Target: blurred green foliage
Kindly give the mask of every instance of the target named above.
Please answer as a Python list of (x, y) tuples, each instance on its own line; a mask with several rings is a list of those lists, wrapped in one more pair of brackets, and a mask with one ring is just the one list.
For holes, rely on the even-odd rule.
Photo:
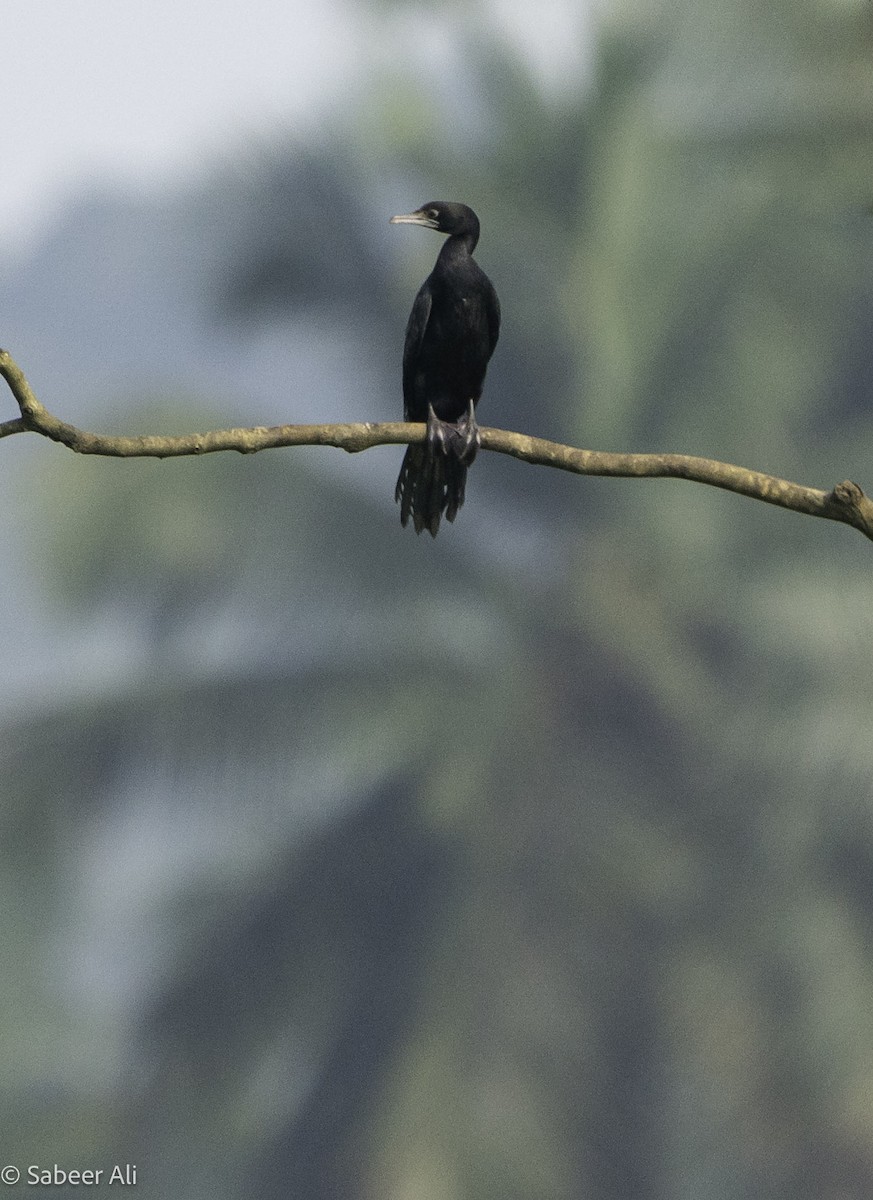
[[(196, 462), (96, 464), (52, 457), (39, 533), (59, 592), (117, 632), (119, 657), (103, 688), (67, 694), (9, 727), (3, 761), (5, 950), (18, 984), (4, 996), (6, 1125), (30, 1156), (45, 1155), (43, 1089), (70, 1153), (139, 1157), (145, 1195), (551, 1200), (579, 1197), (868, 1197), (873, 1189), (873, 693), (869, 550), (856, 534), (684, 483), (566, 479), (504, 461), (477, 464), (464, 514), (433, 546), (400, 533), (389, 497), (356, 487), (297, 453)], [(336, 321), (324, 279), (368, 335), (373, 367), (390, 392), (411, 291), (404, 255), (430, 261), (436, 245), (393, 247), (359, 230), (340, 257), (312, 234), (327, 203), (366, 222), (366, 199), (398, 180), (397, 210), (438, 195), (472, 202), (484, 223), (479, 256), (496, 282), (507, 316), (481, 411), (483, 421), (599, 448), (698, 452), (826, 487), (847, 476), (870, 488), (871, 126), (869, 3), (696, 3), (602, 5), (593, 79), (546, 99), (521, 59), (455, 6), (445, 10), (459, 50), (451, 88), (469, 104), (465, 138), (415, 74), (382, 77), (336, 142), (263, 168), (239, 214), (240, 271), (214, 305), (298, 318), (309, 307)], [(116, 963), (115, 1006), (91, 1016), (50, 969), (60, 944), (88, 982)], [(299, 202), (304, 157), (312, 207), (282, 228), (272, 216)], [(51, 1068), (9, 1047), (52, 1045)]]

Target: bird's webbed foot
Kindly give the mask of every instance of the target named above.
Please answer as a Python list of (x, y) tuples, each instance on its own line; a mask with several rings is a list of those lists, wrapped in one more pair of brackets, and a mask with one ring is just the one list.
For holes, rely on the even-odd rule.
[(467, 412), (457, 424), (456, 454), (460, 461), (466, 465), (472, 463), (481, 444), (480, 430), (476, 420), (474, 402), (470, 399)]
[(438, 418), (435, 413), (432, 405), (428, 405), (426, 442), (433, 454), (439, 451), (444, 455), (449, 452), (449, 442), (454, 431), (452, 426)]
[(450, 453), (463, 465), (468, 466), (472, 463), (481, 444), (481, 436), (475, 415), (474, 402), (470, 400), (466, 414), (456, 423), (444, 421), (437, 417), (431, 405), (428, 409), (426, 442), (433, 455), (439, 450), (444, 456)]

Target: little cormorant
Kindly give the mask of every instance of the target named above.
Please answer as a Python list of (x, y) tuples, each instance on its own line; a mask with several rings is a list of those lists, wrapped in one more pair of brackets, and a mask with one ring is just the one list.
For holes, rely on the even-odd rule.
[(434, 201), (409, 214), (391, 217), (391, 222), (420, 225), (449, 235), (438, 256), (435, 267), (418, 292), (407, 324), (403, 358), (404, 417), (408, 422), (427, 422), (427, 440), (407, 448), (394, 496), (401, 505), (401, 523), (405, 527), (411, 514), (417, 534), (426, 528), (435, 538), (442, 514), (452, 522), (463, 504), (467, 471), (481, 442), (474, 411), (482, 390), (487, 367), (499, 336), (500, 306), (493, 285), (472, 257), (479, 237), (479, 221), (472, 209), (460, 203)]

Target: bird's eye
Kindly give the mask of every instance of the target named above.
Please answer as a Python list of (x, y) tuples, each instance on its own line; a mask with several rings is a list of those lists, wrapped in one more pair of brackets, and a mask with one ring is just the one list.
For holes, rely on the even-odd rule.
[(428, 217), (435, 219), (439, 219), (439, 211), (435, 208), (430, 208), (427, 213)]

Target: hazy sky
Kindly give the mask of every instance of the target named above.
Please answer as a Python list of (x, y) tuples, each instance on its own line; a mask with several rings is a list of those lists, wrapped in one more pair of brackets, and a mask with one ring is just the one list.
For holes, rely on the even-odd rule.
[[(438, 3), (416, 14), (400, 12), (395, 18), (381, 6), (343, 0), (26, 0), (4, 6), (2, 34), (4, 52), (0, 77), (3, 165), (0, 175), (0, 257), (19, 249), (79, 181), (89, 177), (156, 183), (172, 180), (186, 164), (204, 165), (244, 137), (308, 122), (321, 107), (347, 92), (380, 57), (439, 55), (441, 14), (458, 19), (458, 9)], [(525, 45), (535, 68), (554, 80), (567, 70), (578, 71), (589, 0), (485, 0), (465, 11), (479, 12), (491, 27)]]
[(4, 50), (0, 79), (3, 167), (0, 173), (0, 253), (32, 231), (75, 181), (91, 174), (143, 180), (172, 176), (186, 160), (206, 161), (239, 136), (302, 120), (319, 97), (329, 98), (353, 81), (366, 35), (354, 17), (354, 9), (331, 0), (159, 0), (30, 0), (4, 6), (2, 35)]

